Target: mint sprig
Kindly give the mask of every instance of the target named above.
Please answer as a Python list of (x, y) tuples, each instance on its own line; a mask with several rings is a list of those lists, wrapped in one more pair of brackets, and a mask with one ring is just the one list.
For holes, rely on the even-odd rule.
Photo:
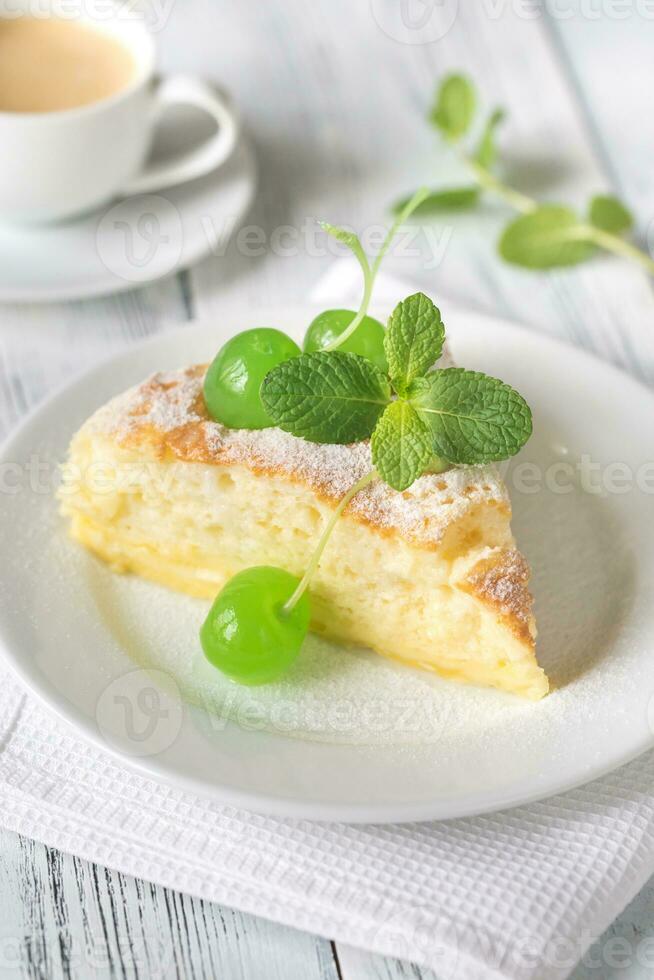
[[(475, 186), (467, 187), (452, 187), (430, 192), (426, 196), (419, 206), (415, 210), (416, 216), (426, 215), (452, 211), (464, 211), (469, 209), (477, 203), (481, 193), (479, 188)], [(396, 213), (406, 206), (407, 198), (403, 198), (393, 205), (393, 211)]]
[(372, 461), (381, 478), (392, 487), (399, 491), (405, 490), (423, 473), (433, 454), (430, 430), (410, 402), (400, 399), (389, 404), (373, 430), (371, 441)]
[(395, 490), (403, 491), (428, 469), (441, 470), (444, 463), (474, 465), (507, 458), (516, 453), (531, 435), (531, 413), (524, 399), (511, 387), (482, 373), (455, 368), (433, 369), (442, 352), (445, 332), (439, 310), (427, 296), (419, 292), (398, 303), (390, 318), (384, 344), (389, 367), (388, 375), (359, 355), (332, 350), (300, 355), (275, 367), (265, 378), (261, 392), (264, 407), (278, 427), (313, 442), (345, 444), (370, 438), (373, 462), (380, 477)]
[(590, 200), (585, 216), (564, 205), (542, 204), (505, 183), (494, 172), (498, 156), (496, 133), (505, 112), (497, 107), (482, 125), (480, 136), (465, 140), (475, 130), (474, 119), (478, 98), (474, 83), (463, 75), (457, 73), (444, 77), (438, 86), (434, 105), (427, 117), (446, 144), (454, 148), (473, 183), (467, 182), (461, 186), (435, 188), (424, 199), (417, 212), (423, 215), (440, 211), (470, 209), (479, 203), (484, 192), (494, 194), (521, 215), (505, 226), (498, 243), (499, 254), (509, 263), (531, 270), (541, 270), (572, 266), (590, 259), (600, 250), (608, 251), (638, 264), (650, 274), (654, 274), (654, 258), (624, 238), (634, 225), (634, 219), (628, 208), (613, 195), (597, 195)]
[(445, 333), (439, 310), (424, 293), (418, 293), (410, 296), (398, 304), (390, 317), (386, 334), (384, 338), (384, 348), (388, 364), (391, 382), (398, 393), (404, 394), (409, 384), (426, 373), (441, 356)]
[(438, 456), (458, 464), (476, 464), (502, 460), (516, 454), (532, 433), (532, 415), (524, 399), (510, 386), (499, 380), (478, 372), (455, 367), (433, 372), (413, 384), (411, 391), (411, 402), (420, 418), (430, 428), (433, 450)]
[(495, 165), (497, 158), (496, 130), (500, 124), (505, 118), (505, 111), (500, 108), (495, 108), (489, 117), (484, 127), (481, 138), (474, 156), (475, 161), (483, 168), (490, 169)]
[(460, 139), (467, 132), (474, 117), (477, 99), (474, 87), (464, 75), (452, 74), (445, 79), (437, 91), (434, 105), (430, 115), (431, 121), (440, 131), (444, 137), (453, 141)]
[(585, 261), (596, 251), (596, 247), (588, 238), (587, 231), (580, 224), (573, 210), (559, 205), (543, 205), (530, 213), (518, 217), (504, 229), (499, 242), (499, 254), (508, 262), (531, 269), (545, 269), (563, 266), (569, 266)]
[(280, 428), (313, 442), (346, 444), (368, 438), (391, 397), (391, 387), (384, 373), (368, 359), (351, 353), (339, 351), (319, 351), (300, 355), (280, 364), (265, 377), (261, 390), (261, 398), (266, 411)]
[(633, 214), (613, 195), (597, 195), (591, 200), (589, 208), (589, 220), (594, 227), (613, 234), (621, 235), (632, 229), (634, 222)]

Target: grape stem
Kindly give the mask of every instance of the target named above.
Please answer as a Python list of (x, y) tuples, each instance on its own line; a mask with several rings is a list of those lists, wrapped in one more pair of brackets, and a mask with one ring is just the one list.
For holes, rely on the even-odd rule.
[[(654, 259), (643, 250), (618, 236), (589, 224), (580, 223), (576, 237), (580, 240), (594, 244), (599, 248), (617, 255), (639, 265), (647, 271), (650, 275), (654, 274)], [(483, 189), (494, 194), (515, 210), (523, 214), (530, 214), (539, 208), (539, 202), (515, 190), (499, 180), (488, 170), (465, 153), (461, 153), (461, 159), (471, 172), (478, 185)]]
[(378, 476), (377, 472), (374, 468), (351, 487), (339, 502), (323, 531), (309, 562), (305, 572), (295, 591), (282, 608), (281, 612), (284, 617), (289, 615), (308, 587), (313, 576), (318, 568), (322, 555), (337, 521), (349, 503), (357, 493), (368, 485)]
[(323, 349), (327, 351), (335, 350), (348, 340), (355, 331), (366, 315), (372, 294), (373, 286), (381, 264), (398, 230), (429, 194), (429, 190), (425, 187), (419, 189), (401, 211), (389, 229), (371, 268), (367, 257), (361, 248), (353, 251), (356, 256), (362, 269), (364, 281), (364, 288), (363, 295), (358, 312), (346, 329)]

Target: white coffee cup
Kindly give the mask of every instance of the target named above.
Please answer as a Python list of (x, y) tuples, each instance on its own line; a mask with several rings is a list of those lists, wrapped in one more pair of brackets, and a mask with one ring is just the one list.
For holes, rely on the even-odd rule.
[[(0, 112), (0, 220), (19, 222), (47, 222), (71, 217), (107, 203), (115, 197), (156, 191), (200, 177), (223, 165), (232, 152), (238, 136), (238, 123), (234, 111), (210, 85), (192, 75), (174, 75), (155, 81), (155, 42), (144, 24), (129, 7), (113, 6), (105, 0), (66, 0), (65, 5), (38, 0), (39, 16), (67, 16), (107, 33), (129, 49), (137, 67), (128, 85), (109, 98), (72, 109), (39, 113)], [(203, 143), (158, 164), (146, 164), (157, 123), (165, 108), (174, 104), (190, 104), (210, 114), (218, 127)], [(0, 0), (0, 17), (37, 16), (33, 0)]]

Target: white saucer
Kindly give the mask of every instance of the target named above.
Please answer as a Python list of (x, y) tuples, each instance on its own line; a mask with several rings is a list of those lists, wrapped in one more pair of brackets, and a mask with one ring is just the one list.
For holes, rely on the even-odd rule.
[[(251, 204), (256, 186), (256, 167), (252, 149), (246, 137), (242, 137), (233, 155), (223, 167), (208, 176), (158, 193), (125, 199), (71, 222), (46, 226), (18, 226), (0, 225), (0, 302), (44, 302), (80, 299), (123, 291), (164, 278), (190, 266), (210, 253), (219, 254)], [(171, 113), (158, 140), (158, 148), (171, 147), (183, 136), (187, 140), (190, 127), (199, 129), (203, 122), (191, 118), (189, 126), (181, 125), (178, 113)]]
[[(654, 521), (654, 478), (650, 433), (642, 421), (654, 415), (654, 396), (635, 380), (586, 354), (538, 334), (479, 315), (459, 312), (446, 317), (453, 353), (460, 364), (501, 376), (525, 394), (534, 411), (534, 436), (508, 471), (516, 537), (531, 563), (539, 633), (538, 656), (553, 681), (553, 693), (537, 704), (498, 692), (457, 685), (362, 652), (306, 648), (297, 662), (305, 665), (283, 690), (237, 688), (203, 662), (196, 632), (209, 605), (117, 574), (70, 541), (43, 473), (54, 473), (74, 430), (103, 401), (154, 371), (208, 360), (227, 336), (252, 324), (273, 324), (300, 338), (315, 309), (225, 312), (207, 325), (189, 326), (132, 348), (83, 376), (36, 410), (0, 453), (0, 466), (22, 490), (4, 495), (0, 515), (0, 648), (28, 688), (84, 736), (149, 775), (238, 806), (292, 817), (373, 822), (459, 817), (517, 805), (560, 792), (604, 774), (652, 746), (654, 718)], [(249, 691), (258, 709), (233, 715)], [(584, 487), (575, 465), (587, 458), (590, 482)], [(186, 694), (192, 687), (210, 695), (204, 707)], [(615, 491), (604, 495), (591, 490), (611, 478)], [(296, 730), (295, 708), (314, 740)], [(33, 479), (35, 458), (50, 465)]]

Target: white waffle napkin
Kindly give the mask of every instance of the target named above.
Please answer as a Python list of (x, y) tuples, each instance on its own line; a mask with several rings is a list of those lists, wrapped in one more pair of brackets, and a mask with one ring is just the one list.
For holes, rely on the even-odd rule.
[[(146, 879), (354, 945), (414, 961), (434, 969), (440, 979), (565, 978), (585, 952), (654, 872), (654, 754), (649, 754), (601, 781), (545, 802), (486, 817), (420, 825), (353, 826), (280, 820), (226, 808), (141, 776), (85, 742), (26, 693), (5, 667), (0, 669), (0, 822), (6, 827), (82, 857)], [(335, 299), (334, 274), (340, 283), (339, 302), (343, 302), (352, 267), (339, 267), (319, 294)]]

